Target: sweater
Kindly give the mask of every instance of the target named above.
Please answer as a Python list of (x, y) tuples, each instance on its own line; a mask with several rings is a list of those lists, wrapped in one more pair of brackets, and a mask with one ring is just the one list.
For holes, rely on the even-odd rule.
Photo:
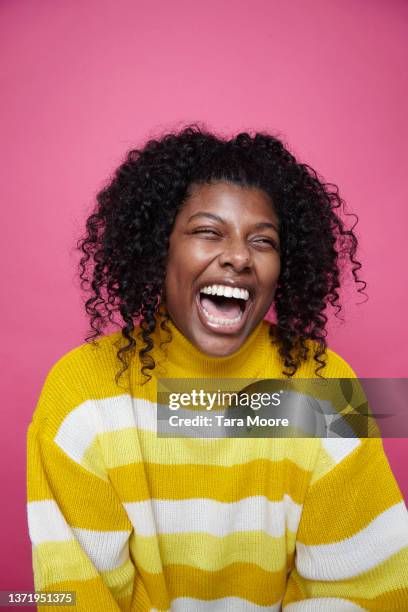
[[(172, 341), (159, 346), (168, 337), (158, 325), (153, 333), (155, 369), (150, 371), (152, 379), (144, 385), (138, 358), (133, 360), (129, 372), (130, 387), (114, 382), (120, 364), (116, 355), (120, 332), (101, 337), (96, 347), (86, 343), (63, 356), (48, 373), (27, 433), (27, 510), (36, 591), (76, 591), (76, 605), (63, 608), (77, 611), (272, 612), (302, 612), (371, 610), (408, 611), (408, 512), (385, 455), (381, 439), (289, 438), (175, 438), (157, 436), (157, 378), (282, 378), (283, 362), (269, 336), (269, 323), (262, 320), (237, 352), (227, 357), (209, 357), (198, 350), (170, 321)], [(355, 373), (340, 356), (328, 349), (324, 377), (355, 378)], [(295, 373), (298, 378), (315, 378), (315, 363), (311, 357)], [(46, 611), (62, 608), (49, 605), (37, 608)]]

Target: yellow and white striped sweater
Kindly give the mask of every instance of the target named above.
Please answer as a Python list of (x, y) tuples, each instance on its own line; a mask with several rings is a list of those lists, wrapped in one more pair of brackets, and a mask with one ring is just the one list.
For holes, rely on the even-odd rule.
[[(98, 349), (85, 344), (68, 353), (55, 364), (48, 375), (28, 431), (28, 525), (33, 548), (33, 564), (36, 590), (76, 590), (77, 604), (63, 609), (105, 612), (117, 610), (195, 612), (251, 612), (272, 611), (303, 612), (369, 610), (408, 611), (408, 514), (379, 439), (214, 439), (158, 438), (155, 433), (157, 377), (194, 378), (281, 378), (282, 362), (268, 335), (269, 323), (262, 321), (238, 352), (228, 357), (210, 358), (200, 352), (170, 323), (173, 339), (167, 346), (167, 356), (158, 345), (166, 336), (159, 328), (154, 334), (154, 359), (159, 362), (149, 383), (141, 385), (140, 365), (136, 361), (131, 371), (132, 393), (118, 387), (113, 379), (119, 365), (116, 357), (118, 333), (101, 338)], [(325, 377), (355, 377), (353, 370), (337, 355), (329, 350)], [(296, 377), (315, 377), (312, 358), (298, 370)], [(38, 607), (42, 610), (61, 609), (50, 606)]]

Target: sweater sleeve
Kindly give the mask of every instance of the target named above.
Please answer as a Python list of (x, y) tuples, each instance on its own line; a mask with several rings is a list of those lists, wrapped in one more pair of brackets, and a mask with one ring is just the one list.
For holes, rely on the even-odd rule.
[[(95, 444), (91, 446), (86, 458), (82, 459), (74, 449), (78, 438), (83, 440), (86, 433), (83, 429), (69, 439), (64, 439), (64, 425), (72, 411), (72, 394), (66, 381), (53, 372), (46, 382), (27, 434), (27, 513), (29, 532), (31, 542), (35, 590), (40, 591), (76, 591), (76, 606), (63, 606), (67, 610), (84, 611), (95, 610), (106, 611), (130, 610), (134, 580), (135, 568), (129, 553), (129, 537), (133, 527), (107, 475)], [(61, 606), (43, 605), (38, 610), (60, 610)], [(86, 401), (80, 409), (86, 408)]]
[(323, 612), (362, 610), (403, 612), (408, 609), (408, 513), (379, 438), (361, 439), (323, 439), (319, 456), (304, 503), (297, 536), (295, 565), (289, 577), (283, 605), (285, 612)]

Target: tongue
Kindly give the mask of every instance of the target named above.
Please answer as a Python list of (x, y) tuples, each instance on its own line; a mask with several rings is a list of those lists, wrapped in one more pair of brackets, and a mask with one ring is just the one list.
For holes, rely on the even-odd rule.
[(232, 319), (236, 318), (240, 314), (241, 310), (239, 305), (237, 301), (233, 298), (229, 298), (219, 297), (215, 299), (210, 299), (212, 298), (205, 296), (201, 296), (201, 303), (207, 312), (213, 316), (221, 318)]

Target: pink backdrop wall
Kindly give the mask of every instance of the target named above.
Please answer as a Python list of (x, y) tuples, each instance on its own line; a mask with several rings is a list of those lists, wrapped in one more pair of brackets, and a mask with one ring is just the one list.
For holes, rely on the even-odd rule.
[[(75, 277), (76, 257), (72, 249), (97, 191), (128, 148), (159, 130), (197, 120), (226, 133), (245, 128), (267, 129), (281, 135), (300, 158), (315, 167), (329, 181), (337, 183), (351, 210), (358, 214), (364, 277), (368, 281), (369, 302), (356, 306), (357, 295), (347, 288), (346, 324), (331, 323), (329, 342), (362, 376), (407, 377), (407, 220), (406, 144), (408, 140), (406, 109), (408, 90), (406, 69), (408, 5), (405, 1), (302, 0), (209, 0), (205, 2), (118, 0), (3, 1), (0, 5), (1, 119), (3, 125), (1, 143), (2, 280), (1, 347), (3, 384), (1, 418), (1, 477), (3, 500), (0, 509), (1, 540), (0, 589), (32, 589), (31, 558), (25, 515), (25, 433), (45, 377), (52, 364), (67, 351), (82, 343), (87, 326)], [(404, 469), (408, 455), (406, 440), (387, 440), (386, 451), (404, 495), (408, 498), (408, 479)]]

